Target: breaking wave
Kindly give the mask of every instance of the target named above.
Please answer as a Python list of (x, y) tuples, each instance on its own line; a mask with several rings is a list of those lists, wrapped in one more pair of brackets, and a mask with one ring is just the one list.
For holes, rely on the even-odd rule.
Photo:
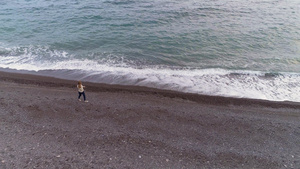
[(118, 57), (108, 57), (97, 60), (81, 59), (67, 52), (54, 50), (46, 47), (19, 47), (15, 48), (0, 48), (0, 68), (24, 71), (31, 73), (38, 74), (66, 79), (87, 81), (100, 83), (141, 86), (192, 93), (231, 97), (260, 99), (276, 101), (289, 101), (300, 102), (300, 74), (296, 73), (280, 72), (266, 72), (246, 70), (229, 70), (214, 68), (208, 69), (159, 66), (148, 66), (129, 64)]

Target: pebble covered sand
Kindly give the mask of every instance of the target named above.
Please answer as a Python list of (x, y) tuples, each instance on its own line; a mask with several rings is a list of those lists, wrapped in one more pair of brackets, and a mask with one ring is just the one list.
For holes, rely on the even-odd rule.
[(0, 72), (0, 169), (21, 168), (173, 168), (274, 168), (300, 168), (300, 103), (277, 102), (204, 96), (172, 92), (146, 88), (85, 83), (88, 103), (77, 101), (76, 82), (38, 76)]

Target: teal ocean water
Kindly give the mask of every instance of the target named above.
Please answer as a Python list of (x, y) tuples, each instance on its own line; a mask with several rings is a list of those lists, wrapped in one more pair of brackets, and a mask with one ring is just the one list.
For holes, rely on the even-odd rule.
[(0, 68), (7, 70), (34, 73), (67, 79), (88, 81), (100, 83), (143, 86), (193, 93), (243, 98), (250, 98), (281, 101), (300, 101), (300, 0), (203, 0), (199, 1), (193, 0), (62, 0), (0, 0)]

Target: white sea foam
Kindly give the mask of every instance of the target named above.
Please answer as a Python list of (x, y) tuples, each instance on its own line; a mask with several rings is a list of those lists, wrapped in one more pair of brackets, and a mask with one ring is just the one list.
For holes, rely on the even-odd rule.
[[(32, 70), (36, 71), (47, 70), (81, 70), (80, 73), (70, 73), (68, 77), (62, 77), (66, 75), (58, 73), (56, 76), (63, 78), (76, 79), (113, 84), (136, 85), (187, 92), (214, 95), (251, 98), (282, 101), (285, 100), (296, 101), (300, 101), (299, 96), (300, 76), (298, 75), (287, 74), (275, 76), (269, 78), (261, 75), (261, 72), (251, 72), (235, 71), (235, 72), (226, 70), (218, 69), (190, 70), (155, 69), (153, 68), (137, 69), (130, 67), (117, 67), (106, 65), (100, 65), (95, 62), (86, 60), (80, 60), (64, 61), (53, 64), (47, 63), (37, 65), (30, 63), (24, 63), (8, 61), (10, 58), (5, 58), (6, 62), (4, 63), (2, 57), (0, 67), (21, 70)], [(231, 74), (239, 72), (239, 74)]]
[(227, 70), (221, 69), (181, 69), (150, 67), (140, 68), (136, 68), (125, 64), (116, 66), (110, 62), (104, 63), (85, 59), (85, 60), (72, 58), (65, 52), (50, 51), (50, 55), (56, 59), (43, 60), (33, 52), (26, 51), (21, 54), (10, 52), (8, 56), (0, 56), (0, 67), (19, 70), (34, 71), (41, 74), (47, 70), (47, 75), (66, 79), (81, 80), (102, 83), (143, 86), (193, 93), (212, 95), (226, 96), (242, 98), (249, 98), (270, 100), (277, 101), (293, 101), (300, 102), (300, 74), (292, 73), (268, 74), (264, 72), (254, 71)]

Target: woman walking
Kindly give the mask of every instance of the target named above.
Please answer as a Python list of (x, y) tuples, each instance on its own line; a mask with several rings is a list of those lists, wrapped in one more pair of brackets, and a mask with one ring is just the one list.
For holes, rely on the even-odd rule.
[(78, 100), (81, 101), (80, 97), (82, 96), (80, 95), (83, 95), (84, 101), (87, 102), (88, 102), (86, 99), (85, 93), (84, 90), (85, 86), (83, 86), (81, 81), (79, 81), (77, 86), (78, 92), (79, 93)]

